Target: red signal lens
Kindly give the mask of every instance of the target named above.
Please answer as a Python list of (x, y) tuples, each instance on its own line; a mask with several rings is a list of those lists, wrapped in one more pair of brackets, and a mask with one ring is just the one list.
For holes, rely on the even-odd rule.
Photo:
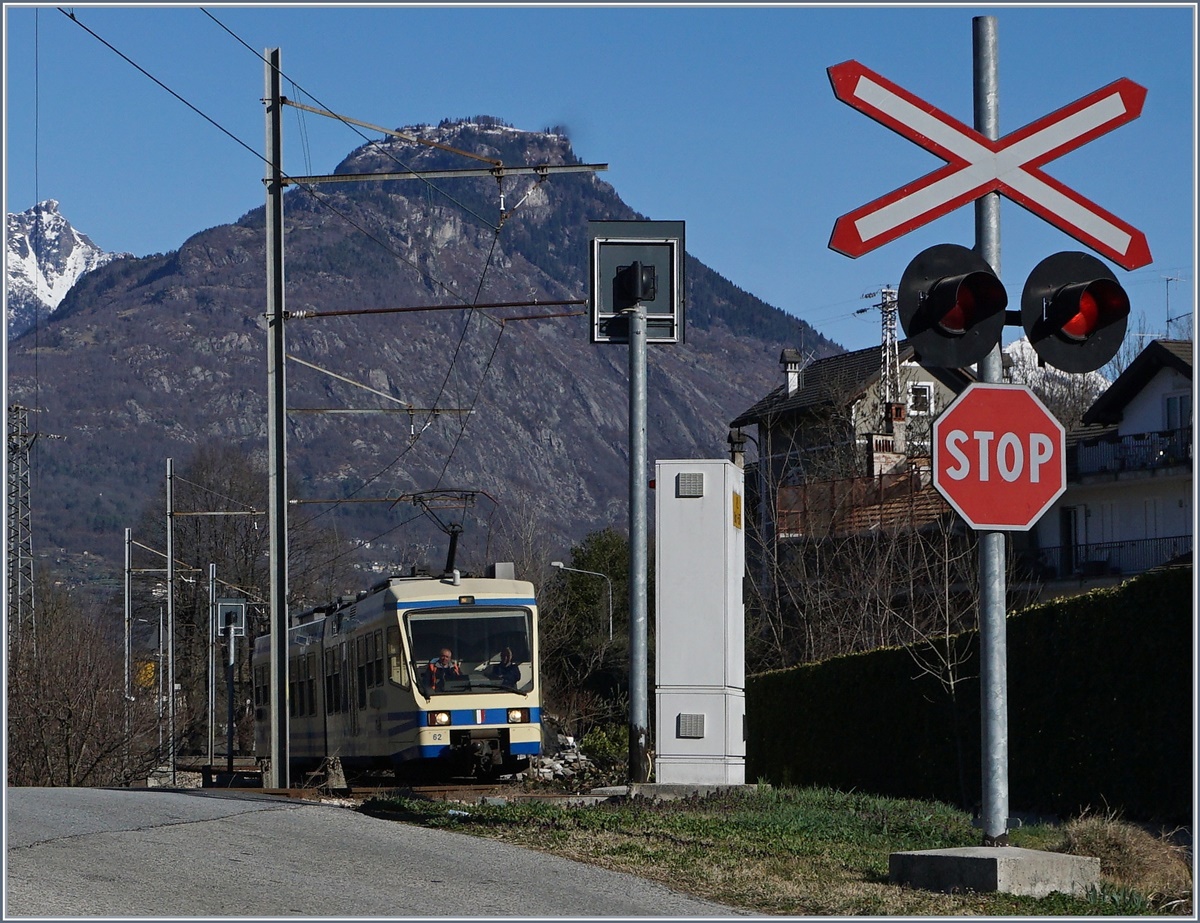
[(1062, 325), (1062, 332), (1069, 337), (1076, 340), (1084, 340), (1098, 328), (1100, 310), (1095, 298), (1090, 291), (1085, 290), (1079, 300), (1079, 310)]
[(1007, 296), (998, 279), (990, 273), (971, 272), (955, 280), (947, 280), (953, 283), (952, 289), (949, 285), (942, 289), (946, 294), (952, 294), (952, 300), (937, 322), (939, 327), (946, 333), (956, 336), (964, 334), (996, 311), (1003, 309), (1007, 302)]
[(1061, 330), (1065, 336), (1075, 341), (1084, 341), (1103, 327), (1115, 322), (1128, 315), (1130, 306), (1127, 295), (1119, 285), (1106, 279), (1099, 279), (1086, 286), (1080, 294), (1076, 312), (1063, 323)]
[(964, 284), (959, 286), (955, 294), (955, 300), (948, 310), (943, 314), (939, 321), (939, 326), (948, 333), (958, 335), (964, 333), (973, 322), (976, 306), (974, 292)]

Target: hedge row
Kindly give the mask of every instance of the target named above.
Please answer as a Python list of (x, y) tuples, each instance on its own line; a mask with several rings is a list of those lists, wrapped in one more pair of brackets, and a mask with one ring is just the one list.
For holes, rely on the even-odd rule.
[[(1010, 810), (1073, 816), (1085, 808), (1120, 811), (1127, 818), (1183, 824), (1192, 819), (1195, 738), (1192, 568), (1186, 567), (1145, 574), (1114, 588), (1036, 606), (1010, 617), (1006, 622), (1009, 779)], [(973, 810), (981, 801), (979, 637), (972, 631), (951, 639), (951, 648), (961, 662), (953, 688), (916, 662), (932, 662), (928, 650), (885, 649), (747, 678), (747, 779), (785, 785), (812, 785), (945, 801)]]

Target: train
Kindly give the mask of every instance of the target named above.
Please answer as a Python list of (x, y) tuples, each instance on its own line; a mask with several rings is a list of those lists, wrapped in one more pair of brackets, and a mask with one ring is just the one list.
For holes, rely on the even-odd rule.
[[(288, 621), (288, 749), (290, 778), (321, 770), (328, 758), (337, 757), (346, 776), (389, 771), (400, 781), (463, 778), (489, 779), (523, 770), (542, 750), (537, 601), (532, 583), (514, 579), (511, 565), (492, 565), (484, 577), (461, 576), (457, 569), (441, 576), (422, 574), (388, 577), (368, 589), (296, 615)], [(270, 758), (270, 634), (256, 637), (252, 657), (256, 755), (261, 763)]]

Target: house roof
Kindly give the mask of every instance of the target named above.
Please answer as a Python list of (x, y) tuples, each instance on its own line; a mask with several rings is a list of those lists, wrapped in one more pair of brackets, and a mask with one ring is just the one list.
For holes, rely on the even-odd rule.
[[(802, 369), (800, 386), (789, 396), (783, 383), (729, 423), (734, 428), (757, 423), (779, 415), (812, 413), (822, 408), (847, 406), (860, 398), (881, 376), (881, 346), (875, 346), (844, 353), (814, 361)], [(931, 368), (926, 370), (944, 384), (956, 392), (963, 390), (974, 378), (964, 370)], [(906, 339), (897, 343), (898, 358), (902, 363), (914, 359), (914, 349)]]
[(1084, 425), (1112, 425), (1120, 422), (1124, 409), (1146, 386), (1157, 373), (1164, 369), (1172, 369), (1192, 380), (1192, 341), (1157, 339), (1152, 341), (1130, 364), (1084, 414), (1081, 420)]

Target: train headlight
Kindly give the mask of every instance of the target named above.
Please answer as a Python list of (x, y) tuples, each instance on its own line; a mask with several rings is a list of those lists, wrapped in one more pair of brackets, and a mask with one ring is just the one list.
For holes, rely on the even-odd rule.
[(446, 726), (451, 723), (449, 712), (430, 712), (428, 715), (428, 722), (429, 726), (436, 727)]
[(510, 724), (525, 723), (529, 723), (529, 710), (524, 708), (508, 709), (507, 717)]

